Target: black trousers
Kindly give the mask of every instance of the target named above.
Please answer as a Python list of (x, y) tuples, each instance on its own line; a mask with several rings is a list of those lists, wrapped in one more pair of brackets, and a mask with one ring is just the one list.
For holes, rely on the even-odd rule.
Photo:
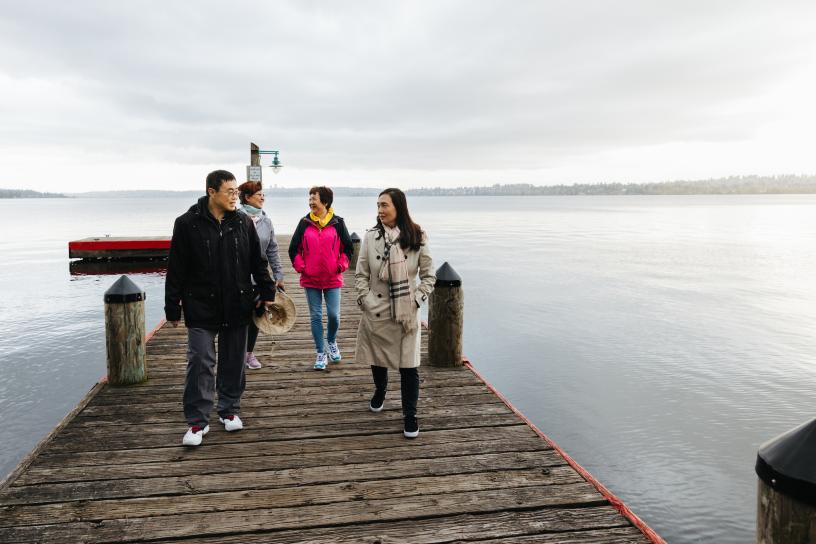
[[(240, 401), (246, 385), (245, 368), (246, 341), (247, 335), (246, 327), (234, 327), (213, 331), (200, 328), (188, 328), (187, 365), (183, 401), (185, 417), (189, 426), (197, 425), (203, 427), (208, 424), (211, 411), (215, 403), (215, 394), (218, 393), (217, 412), (222, 417), (240, 414)], [(217, 354), (215, 341), (218, 337)]]
[[(416, 417), (417, 411), (417, 405), (419, 396), (420, 382), (418, 367), (413, 368), (400, 368), (400, 378), (402, 405), (402, 409), (404, 417)], [(376, 366), (371, 366), (375, 387), (379, 391), (383, 392), (387, 390), (388, 380), (388, 368)]]
[(247, 340), (247, 345), (246, 352), (253, 352), (255, 347), (259, 331), (257, 327), (252, 320), (248, 325)]

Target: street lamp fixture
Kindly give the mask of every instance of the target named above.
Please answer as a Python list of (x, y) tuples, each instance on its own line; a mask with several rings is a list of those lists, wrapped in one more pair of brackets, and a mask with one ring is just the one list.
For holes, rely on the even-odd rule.
[(272, 155), (272, 162), (269, 166), (272, 168), (274, 173), (277, 174), (280, 168), (284, 167), (283, 166), (279, 159), (279, 151), (275, 150), (262, 150), (258, 149), (258, 154), (263, 155)]

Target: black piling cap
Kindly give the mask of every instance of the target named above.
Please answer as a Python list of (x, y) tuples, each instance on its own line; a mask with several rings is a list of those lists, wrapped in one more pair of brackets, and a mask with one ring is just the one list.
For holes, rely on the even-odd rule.
[(816, 505), (816, 445), (816, 418), (765, 443), (759, 448), (755, 470), (760, 478), (769, 486), (781, 494), (811, 505)]
[(445, 261), (440, 268), (437, 270), (435, 287), (461, 287), (461, 276)]
[(146, 299), (146, 295), (144, 291), (126, 276), (123, 275), (104, 293), (104, 301), (106, 304), (111, 303), (127, 303), (131, 302), (142, 301)]
[(362, 240), (356, 232), (353, 232), (350, 237), (353, 244), (354, 243), (358, 243)]

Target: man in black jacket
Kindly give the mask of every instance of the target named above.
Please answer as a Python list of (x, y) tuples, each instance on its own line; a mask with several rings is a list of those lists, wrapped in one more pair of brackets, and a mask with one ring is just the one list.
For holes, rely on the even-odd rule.
[[(248, 324), (254, 307), (271, 304), (275, 297), (274, 283), (268, 272), (267, 261), (261, 252), (257, 233), (249, 216), (237, 212), (238, 195), (237, 182), (230, 172), (218, 170), (208, 174), (206, 181), (206, 195), (175, 221), (168, 262), (165, 290), (165, 312), (167, 321), (177, 328), (183, 311), (188, 333), (187, 371), (183, 399), (185, 415), (189, 428), (183, 439), (185, 446), (198, 446), (209, 429), (209, 418), (214, 402), (214, 391), (218, 391), (218, 414), (227, 431), (239, 431), (243, 425), (239, 417), (241, 396), (245, 388), (245, 356)], [(260, 300), (256, 303), (250, 276), (254, 278), (260, 293)], [(216, 363), (215, 340), (218, 336), (218, 351)]]

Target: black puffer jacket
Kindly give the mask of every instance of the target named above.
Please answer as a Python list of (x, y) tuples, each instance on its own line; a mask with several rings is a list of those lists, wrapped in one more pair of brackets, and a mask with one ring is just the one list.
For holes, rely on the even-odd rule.
[(266, 259), (261, 253), (257, 233), (249, 216), (235, 212), (226, 212), (220, 224), (208, 210), (208, 197), (204, 196), (184, 214), (175, 220), (168, 262), (165, 290), (165, 314), (168, 321), (179, 321), (183, 307), (186, 326), (214, 330), (219, 328), (244, 326), (249, 323), (254, 305), (254, 294), (250, 276), (254, 277), (262, 300), (274, 301), (274, 284), (268, 272)]

